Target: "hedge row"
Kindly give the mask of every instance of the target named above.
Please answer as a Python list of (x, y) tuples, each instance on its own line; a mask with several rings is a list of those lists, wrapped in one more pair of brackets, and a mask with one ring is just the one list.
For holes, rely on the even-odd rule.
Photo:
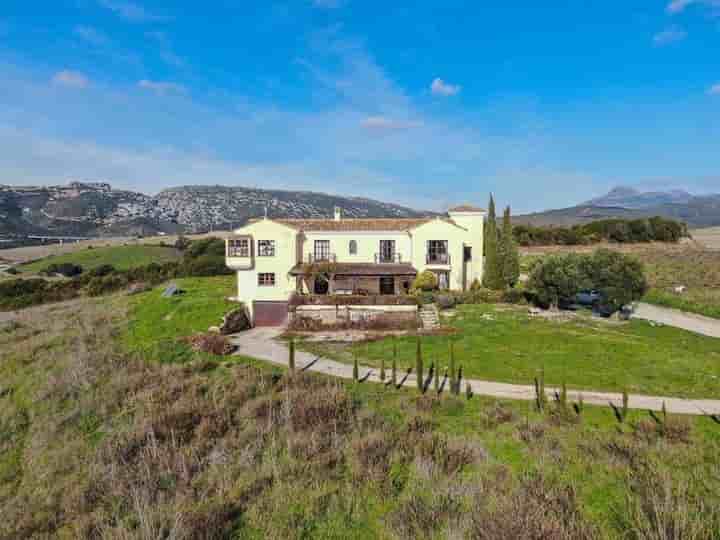
[(516, 240), (521, 246), (553, 245), (585, 245), (605, 241), (620, 243), (640, 243), (656, 241), (661, 242), (677, 242), (682, 238), (688, 235), (687, 225), (677, 221), (660, 217), (630, 220), (622, 219), (607, 219), (570, 227), (543, 227), (527, 225), (515, 225), (512, 230)]

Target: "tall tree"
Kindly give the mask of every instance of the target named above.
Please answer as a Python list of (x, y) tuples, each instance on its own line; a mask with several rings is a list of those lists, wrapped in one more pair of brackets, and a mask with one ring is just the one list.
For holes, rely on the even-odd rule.
[(498, 261), (504, 285), (511, 288), (515, 286), (519, 279), (520, 269), (518, 248), (513, 235), (513, 230), (511, 220), (511, 210), (509, 206), (504, 211), (502, 230), (499, 235), (497, 252), (498, 254)]
[(494, 199), (491, 193), (488, 209), (488, 216), (485, 231), (485, 259), (483, 279), (483, 285), (489, 289), (499, 290), (504, 288), (504, 284), (498, 256), (498, 234)]

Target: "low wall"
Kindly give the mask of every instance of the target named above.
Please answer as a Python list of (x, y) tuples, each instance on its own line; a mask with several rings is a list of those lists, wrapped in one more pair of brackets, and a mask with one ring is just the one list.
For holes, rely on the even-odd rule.
[(380, 322), (390, 325), (412, 325), (417, 323), (417, 315), (418, 307), (414, 305), (305, 305), (297, 306), (291, 314), (291, 322), (300, 319), (310, 319), (325, 327), (340, 326), (351, 326), (356, 325), (361, 326), (375, 322)]

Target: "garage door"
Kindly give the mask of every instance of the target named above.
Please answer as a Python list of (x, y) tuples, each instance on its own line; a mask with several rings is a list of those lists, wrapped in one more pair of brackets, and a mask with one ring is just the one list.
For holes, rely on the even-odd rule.
[(288, 317), (288, 302), (254, 302), (253, 306), (254, 310), (254, 322), (255, 326), (281, 326), (285, 325)]

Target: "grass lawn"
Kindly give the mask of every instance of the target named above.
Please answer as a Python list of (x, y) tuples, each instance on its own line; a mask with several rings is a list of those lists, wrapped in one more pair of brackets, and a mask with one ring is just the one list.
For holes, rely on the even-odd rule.
[(181, 253), (172, 247), (141, 245), (127, 246), (103, 247), (83, 250), (56, 256), (52, 256), (19, 266), (18, 270), (22, 273), (16, 277), (23, 277), (24, 274), (37, 273), (52, 263), (73, 263), (82, 266), (84, 270), (89, 270), (104, 264), (110, 264), (118, 270), (126, 270), (130, 268), (142, 266), (152, 263), (162, 263), (176, 260), (181, 257)]
[[(458, 332), (450, 335), (423, 336), (422, 340), (425, 365), (436, 362), (444, 369), (448, 365), (450, 341), (454, 344), (456, 363), (462, 365), (464, 376), (471, 378), (530, 385), (540, 369), (544, 367), (546, 384), (559, 386), (564, 380), (571, 389), (620, 391), (625, 387), (630, 393), (710, 398), (720, 396), (720, 340), (701, 336), (669, 327), (654, 327), (643, 321), (615, 324), (582, 316), (571, 323), (531, 319), (524, 308), (467, 305), (459, 307), (456, 315), (449, 323)], [(308, 344), (304, 346), (351, 363), (353, 348), (363, 363), (377, 367), (384, 356), (388, 369), (393, 355), (393, 339), (348, 345), (335, 344)], [(416, 337), (397, 338), (398, 366), (404, 369), (415, 365)]]
[(239, 305), (225, 299), (235, 293), (236, 279), (234, 275), (206, 278), (187, 278), (174, 280), (185, 293), (171, 298), (161, 298), (165, 286), (161, 286), (147, 292), (130, 297), (128, 328), (121, 339), (130, 351), (158, 358), (165, 362), (180, 362), (195, 358), (196, 354), (188, 347), (179, 341), (180, 338), (205, 331), (211, 326), (218, 325), (226, 313)]

